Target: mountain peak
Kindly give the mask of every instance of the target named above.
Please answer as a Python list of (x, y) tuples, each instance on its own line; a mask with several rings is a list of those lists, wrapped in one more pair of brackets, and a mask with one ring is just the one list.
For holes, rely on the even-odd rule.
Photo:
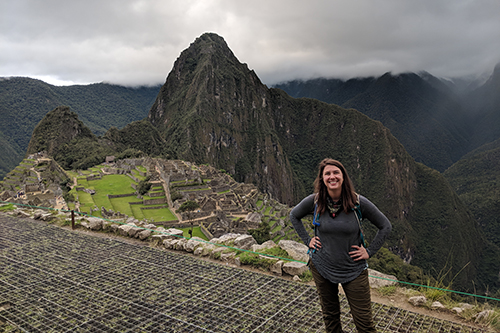
[(228, 46), (224, 39), (216, 34), (212, 33), (205, 33), (194, 41), (188, 48), (183, 51), (175, 62), (174, 67), (167, 80), (167, 85), (169, 80), (174, 78), (170, 76), (175, 76), (176, 84), (181, 83), (181, 84), (186, 80), (192, 79), (194, 74), (200, 71), (207, 66), (214, 66), (216, 69), (223, 68), (228, 65), (233, 65), (246, 66), (240, 63)]
[(78, 119), (78, 115), (70, 110), (70, 108), (66, 106), (60, 106), (47, 113), (45, 117), (41, 120), (35, 128), (28, 147), (27, 154), (32, 154), (42, 151), (46, 151), (50, 156), (55, 156), (60, 149), (60, 147), (68, 143), (72, 140), (77, 137), (95, 139), (95, 137), (89, 129)]
[(490, 78), (491, 81), (494, 82), (499, 82), (500, 84), (500, 63), (498, 63), (495, 67), (493, 73)]
[[(249, 70), (247, 65), (239, 62), (222, 37), (212, 33), (205, 33), (194, 41), (188, 48), (181, 52), (158, 95), (156, 103), (150, 111), (148, 117), (152, 124), (159, 127), (169, 126), (168, 119), (167, 105), (175, 105), (174, 110), (184, 109), (189, 112), (202, 109), (208, 109), (207, 105), (215, 105), (221, 106), (223, 101), (230, 101), (222, 97), (226, 90), (238, 90), (237, 95), (242, 96), (246, 93), (240, 90), (250, 90), (266, 88), (257, 77), (253, 71)], [(200, 103), (205, 104), (202, 108)]]
[(238, 182), (253, 182), (265, 191), (272, 193), (285, 202), (291, 202), (293, 197), (293, 186), (291, 166), (284, 156), (276, 135), (269, 129), (274, 128), (268, 115), (271, 111), (269, 104), (271, 99), (269, 90), (246, 64), (239, 62), (222, 37), (212, 33), (207, 33), (197, 38), (188, 48), (181, 52), (159, 93), (157, 98), (148, 115), (148, 119), (160, 132), (165, 139), (169, 148), (168, 154), (174, 158), (186, 160), (201, 164), (208, 163), (234, 174)]

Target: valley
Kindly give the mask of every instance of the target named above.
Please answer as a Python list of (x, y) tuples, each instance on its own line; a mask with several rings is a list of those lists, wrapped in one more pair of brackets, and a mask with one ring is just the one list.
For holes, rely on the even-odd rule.
[[(166, 225), (183, 223), (188, 220), (202, 221), (208, 232), (215, 234), (229, 230), (258, 230), (272, 238), (296, 236), (288, 223), (286, 211), (312, 191), (317, 164), (323, 157), (333, 157), (342, 161), (352, 176), (357, 191), (372, 200), (390, 219), (394, 229), (384, 247), (407, 264), (419, 266), (427, 273), (437, 276), (440, 270), (451, 266), (448, 278), (457, 289), (494, 293), (499, 289), (500, 249), (489, 236), (497, 234), (495, 230), (485, 235), (483, 226), (490, 226), (490, 216), (483, 216), (479, 225), (465, 194), (456, 195), (461, 183), (454, 183), (452, 188), (440, 171), (459, 159), (470, 148), (463, 145), (471, 138), (462, 132), (467, 120), (447, 84), (421, 75), (388, 75), (372, 80), (364, 80), (352, 91), (344, 87), (336, 92), (345, 92), (342, 107), (309, 98), (293, 98), (280, 89), (267, 87), (247, 65), (239, 62), (222, 37), (208, 32), (196, 39), (177, 59), (163, 86), (158, 90), (147, 115), (135, 115), (133, 121), (114, 127), (109, 116), (105, 126), (90, 125), (89, 120), (108, 114), (97, 107), (91, 107), (91, 114), (86, 114), (75, 101), (67, 99), (69, 106), (57, 105), (33, 126), (25, 157), (45, 151), (53, 160), (30, 171), (28, 158), (5, 174), (2, 198), (13, 198), (21, 190), (20, 179), (30, 189), (23, 195), (36, 206), (56, 207), (49, 201), (62, 196), (74, 195), (74, 199), (66, 201), (68, 208), (79, 209), (82, 213), (118, 219), (140, 219)], [(61, 92), (31, 80), (3, 80), (0, 84), (12, 93), (11, 82), (21, 93), (27, 84), (47, 98)], [(180, 161), (198, 170), (199, 175), (167, 180), (171, 172), (165, 161)], [(399, 135), (409, 128), (418, 135), (425, 135), (428, 128), (421, 127), (430, 119), (434, 136), (427, 141), (409, 137), (407, 143)], [(179, 217), (176, 212), (183, 202), (194, 201), (204, 209)], [(153, 188), (139, 198), (134, 189), (148, 175)], [(478, 110), (489, 119), (485, 132), (496, 123), (494, 103), (493, 108)], [(108, 156), (116, 156), (115, 163), (129, 170), (100, 166)], [(10, 105), (8, 114), (23, 114), (20, 107), (12, 104), (6, 93), (4, 106)], [(125, 167), (123, 160), (148, 159), (156, 162)], [(237, 184), (254, 188), (254, 195), (247, 189), (222, 189), (220, 184)], [(119, 190), (100, 183), (110, 179), (120, 184)], [(439, 91), (446, 91), (445, 104), (441, 103)], [(204, 168), (215, 170), (212, 175), (202, 175)], [(495, 88), (495, 79), (488, 82), (488, 91)], [(416, 158), (418, 150), (432, 155)], [(429, 164), (427, 157), (435, 158), (440, 164)], [(112, 87), (100, 85), (91, 89), (116, 89)], [(253, 220), (250, 212), (259, 213), (262, 217)], [(73, 188), (66, 194), (68, 179)], [(57, 104), (62, 100), (45, 98)], [(446, 120), (461, 121), (454, 125)], [(38, 175), (47, 181), (39, 183)]]

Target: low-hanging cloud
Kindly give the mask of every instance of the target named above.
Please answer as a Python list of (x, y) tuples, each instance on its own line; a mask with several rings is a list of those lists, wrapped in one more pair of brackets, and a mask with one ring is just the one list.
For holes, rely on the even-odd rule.
[(286, 80), (317, 77), (336, 77), (345, 78), (378, 75), (388, 72), (427, 71), (436, 76), (453, 77), (476, 75), (491, 72), (500, 59), (500, 2), (496, 0), (477, 1), (465, 0), (441, 0), (404, 1), (398, 0), (315, 1), (279, 0), (272, 1), (196, 0), (177, 1), (167, 0), (108, 0), (104, 1), (26, 0), (0, 1), (0, 76), (26, 76), (43, 78), (57, 82), (77, 83), (106, 82), (129, 85), (157, 84), (164, 82), (176, 58), (197, 37), (206, 32), (215, 32), (224, 38), (237, 57), (254, 69), (264, 83), (271, 84)]

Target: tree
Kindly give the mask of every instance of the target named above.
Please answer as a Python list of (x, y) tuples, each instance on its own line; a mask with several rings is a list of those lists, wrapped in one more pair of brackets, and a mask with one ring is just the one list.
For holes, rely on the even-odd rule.
[(195, 201), (189, 200), (181, 204), (181, 205), (177, 210), (177, 212), (181, 213), (184, 212), (190, 212), (195, 210), (199, 208), (200, 207), (198, 203)]
[(137, 190), (140, 195), (143, 195), (149, 191), (152, 185), (150, 182), (149, 184), (150, 176), (148, 176), (143, 180), (142, 180), (139, 182)]
[(270, 240), (270, 234), (271, 228), (268, 222), (267, 221), (263, 221), (259, 223), (259, 228), (255, 229), (249, 229), (248, 232), (256, 240), (258, 244), (262, 244), (264, 242), (268, 240)]

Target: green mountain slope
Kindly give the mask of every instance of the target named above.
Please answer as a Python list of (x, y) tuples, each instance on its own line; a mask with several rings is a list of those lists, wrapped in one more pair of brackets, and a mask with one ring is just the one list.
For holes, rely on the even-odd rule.
[(149, 121), (161, 132), (167, 143), (170, 155), (174, 158), (188, 160), (198, 163), (208, 163), (235, 175), (237, 181), (253, 182), (266, 193), (271, 193), (284, 202), (291, 203), (294, 199), (295, 192), (291, 166), (282, 149), (274, 127), (268, 114), (263, 114), (263, 109), (271, 110), (266, 106), (270, 98), (269, 90), (261, 82), (255, 73), (239, 62), (220, 36), (206, 33), (182, 53), (175, 63), (148, 116)]
[(21, 153), (21, 149), (17, 145), (10, 143), (8, 138), (5, 137), (3, 133), (0, 132), (0, 179), (4, 177), (7, 173), (14, 168), (11, 166), (16, 166), (22, 158), (25, 153)]
[[(500, 139), (483, 146), (468, 154), (444, 172), (444, 175), (458, 195), (463, 205), (469, 209), (478, 223), (484, 234), (486, 239), (490, 242), (488, 252), (491, 253), (498, 253), (500, 246), (500, 189)], [(482, 271), (481, 280), (486, 282), (491, 285), (498, 284), (498, 269), (495, 264), (500, 259), (491, 257), (482, 259), (486, 262), (481, 266), (487, 271)]]
[(493, 73), (487, 82), (467, 96), (467, 101), (471, 107), (476, 121), (472, 123), (474, 136), (479, 144), (475, 147), (488, 143), (500, 138), (500, 63), (495, 68)]
[(101, 83), (83, 86), (83, 85), (64, 87), (53, 86), (39, 80), (19, 77), (0, 78), (0, 139), (2, 143), (1, 149), (5, 150), (8, 154), (0, 154), (0, 180), (20, 162), (25, 153), (34, 128), (43, 117), (50, 111), (61, 105), (66, 105), (79, 115), (80, 119), (97, 135), (101, 135), (112, 126), (120, 128), (133, 121), (143, 119), (147, 114), (159, 90), (159, 86), (131, 88)]
[(104, 135), (102, 138), (110, 148), (112, 148), (117, 154), (129, 150), (130, 154), (132, 151), (141, 152), (149, 156), (157, 156), (168, 157), (165, 140), (161, 136), (157, 129), (146, 120), (141, 120), (130, 123), (120, 130), (115, 127), (111, 127)]
[(156, 129), (146, 120), (132, 122), (121, 129), (113, 127), (101, 137), (97, 137), (79, 118), (77, 114), (73, 112), (66, 106), (60, 106), (51, 111), (39, 122), (35, 128), (27, 150), (27, 155), (43, 151), (54, 158), (59, 165), (65, 169), (85, 169), (104, 162), (107, 156), (115, 156), (119, 158), (141, 156), (145, 155), (166, 157), (165, 142)]
[(500, 246), (500, 236), (497, 231), (500, 230), (500, 139), (479, 148), (467, 155), (458, 162), (445, 171), (444, 175), (450, 183), (463, 202), (472, 212), (485, 232), (486, 237), (498, 246)]
[(276, 87), (284, 90), (293, 97), (308, 97), (339, 105), (346, 108), (354, 108), (365, 114), (371, 118), (382, 122), (405, 147), (415, 160), (440, 171), (444, 170), (472, 149), (485, 142), (475, 143), (473, 139), (473, 132), (470, 126), (474, 119), (472, 109), (464, 105), (460, 96), (455, 93), (447, 84), (427, 73), (418, 74), (408, 73), (396, 75), (387, 73), (377, 78), (358, 78), (345, 81), (336, 79), (318, 79), (307, 81), (294, 81), (276, 85)]

